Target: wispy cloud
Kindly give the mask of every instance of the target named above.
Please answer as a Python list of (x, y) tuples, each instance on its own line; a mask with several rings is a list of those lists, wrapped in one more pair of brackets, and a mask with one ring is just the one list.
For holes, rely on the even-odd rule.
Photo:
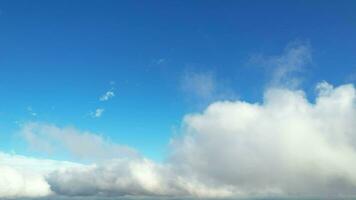
[(100, 101), (107, 101), (115, 96), (115, 94), (113, 90), (114, 89), (111, 89), (108, 91), (99, 98)]
[[(110, 81), (111, 89), (106, 92), (101, 96), (99, 97), (99, 101), (103, 102), (108, 101), (114, 97), (115, 97), (115, 91), (114, 93), (115, 88), (114, 87), (115, 83), (114, 81)], [(103, 114), (105, 110), (106, 109), (101, 108), (97, 108), (95, 111), (90, 113), (90, 116), (93, 118), (100, 118)]]
[(180, 166), (182, 162), (187, 175), (198, 177), (202, 183), (213, 182), (219, 185), (234, 186), (235, 191), (240, 191), (245, 194), (282, 195), (322, 195), (355, 194), (353, 189), (356, 185), (356, 172), (351, 166), (356, 165), (356, 123), (356, 90), (352, 84), (334, 87), (325, 81), (317, 85), (317, 96), (314, 103), (310, 102), (303, 91), (291, 89), (271, 88), (266, 90), (263, 103), (250, 103), (241, 101), (227, 102), (216, 102), (212, 104), (202, 113), (187, 115), (184, 121), (185, 133), (182, 139), (174, 141), (174, 166)]
[(267, 56), (262, 54), (252, 56), (249, 63), (261, 66), (265, 68), (269, 77), (270, 77), (269, 86), (276, 87), (284, 87), (295, 88), (299, 86), (303, 80), (302, 81), (301, 73), (305, 72), (305, 67), (312, 62), (312, 56), (311, 47), (308, 43), (298, 41), (290, 43), (280, 55)]
[(93, 118), (100, 118), (104, 112), (106, 110), (102, 108), (97, 108), (95, 111), (90, 113), (90, 116)]
[(181, 86), (184, 91), (199, 98), (210, 98), (216, 93), (217, 85), (216, 79), (213, 73), (211, 72), (185, 72), (182, 78), (181, 82)]
[(199, 103), (206, 104), (216, 100), (227, 99), (235, 98), (236, 96), (232, 89), (223, 81), (217, 78), (215, 73), (211, 71), (198, 71), (186, 70), (181, 78), (180, 83), (180, 87), (187, 97)]

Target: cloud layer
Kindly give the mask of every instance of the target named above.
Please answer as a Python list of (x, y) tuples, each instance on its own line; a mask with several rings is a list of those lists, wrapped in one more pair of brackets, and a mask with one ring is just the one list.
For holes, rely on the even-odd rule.
[[(356, 90), (352, 84), (335, 87), (325, 82), (316, 85), (316, 97), (311, 103), (302, 90), (280, 89), (273, 88), (266, 90), (263, 103), (251, 103), (240, 101), (221, 101), (213, 103), (201, 113), (190, 114), (184, 117), (181, 136), (172, 139), (170, 155), (165, 163), (156, 163), (140, 156), (115, 156), (127, 151), (119, 148), (96, 135), (70, 128), (60, 128), (53, 125), (31, 123), (24, 126), (22, 131), (30, 143), (46, 147), (49, 141), (54, 144), (60, 143), (72, 153), (84, 157), (90, 152), (95, 158), (106, 153), (110, 155), (104, 159), (93, 159), (93, 165), (74, 165), (62, 167), (54, 167), (50, 170), (30, 171), (34, 174), (25, 174), (24, 169), (36, 169), (49, 161), (35, 160), (36, 165), (26, 162), (10, 161), (17, 158), (7, 155), (7, 162), (2, 154), (0, 168), (7, 173), (0, 173), (0, 197), (64, 195), (69, 196), (122, 196), (126, 195), (143, 196), (163, 196), (224, 197), (246, 196), (291, 195), (314, 195), (323, 196), (356, 195)], [(15, 166), (22, 162), (21, 169)], [(32, 183), (27, 185), (22, 183)]]

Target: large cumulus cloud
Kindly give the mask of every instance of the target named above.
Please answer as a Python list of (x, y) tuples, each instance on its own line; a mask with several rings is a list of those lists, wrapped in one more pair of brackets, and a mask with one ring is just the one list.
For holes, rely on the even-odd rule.
[(219, 185), (231, 186), (248, 194), (322, 195), (329, 194), (335, 195), (342, 194), (356, 194), (356, 95), (354, 85), (343, 85), (334, 89), (330, 84), (323, 82), (317, 86), (317, 97), (314, 103), (309, 102), (303, 91), (296, 91), (284, 89), (269, 89), (265, 94), (263, 103), (257, 103), (253, 104), (241, 101), (230, 102), (226, 101), (213, 103), (203, 113), (187, 115), (184, 120), (185, 130), (183, 138), (174, 141), (172, 161), (177, 166), (181, 167), (187, 176), (195, 176), (202, 182), (213, 182)]
[[(316, 85), (316, 97), (310, 101), (302, 90), (271, 88), (266, 91), (262, 102), (252, 103), (241, 101), (221, 101), (213, 103), (202, 112), (190, 114), (184, 117), (181, 135), (172, 139), (169, 158), (164, 163), (157, 163), (141, 156), (119, 156), (115, 158), (112, 153), (107, 159), (100, 159), (88, 165), (65, 165), (65, 167), (50, 167), (53, 163), (30, 175), (21, 174), (24, 168), (39, 169), (39, 167), (24, 161), (21, 168), (15, 166), (18, 161), (10, 161), (16, 158), (7, 157), (7, 165), (1, 164), (0, 185), (0, 196), (35, 196), (59, 195), (74, 196), (121, 196), (125, 195), (144, 196), (172, 196), (217, 197), (283, 195), (316, 195), (321, 196), (356, 195), (356, 91), (354, 86), (350, 84), (335, 87), (325, 82)], [(28, 124), (23, 127), (23, 133), (35, 139), (40, 131), (41, 139), (54, 136), (61, 139), (61, 134), (73, 136), (70, 143), (85, 143), (85, 138), (95, 138), (91, 133), (68, 129), (45, 124)], [(28, 186), (21, 184), (23, 177), (33, 183)], [(74, 146), (62, 145), (75, 152)], [(102, 141), (101, 146), (107, 147), (106, 143)], [(81, 141), (73, 141), (78, 137)], [(65, 132), (71, 130), (71, 135)], [(115, 146), (114, 151), (119, 151)], [(57, 134), (48, 133), (53, 131)]]

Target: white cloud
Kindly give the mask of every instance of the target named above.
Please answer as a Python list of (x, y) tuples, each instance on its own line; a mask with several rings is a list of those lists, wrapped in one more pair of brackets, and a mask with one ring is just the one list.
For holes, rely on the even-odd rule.
[(47, 196), (51, 194), (50, 186), (48, 184), (44, 179), (44, 177), (36, 174), (28, 174), (10, 167), (0, 165), (0, 198), (11, 197), (15, 198), (16, 197), (38, 197)]
[(30, 197), (32, 198), (48, 196), (53, 194), (48, 183), (45, 178), (48, 173), (53, 171), (57, 169), (63, 169), (67, 167), (77, 167), (81, 166), (78, 164), (67, 162), (62, 162), (50, 160), (44, 160), (32, 158), (16, 155), (5, 154), (0, 152), (0, 198), (11, 198)]
[(106, 196), (110, 197), (125, 196), (185, 196), (190, 195), (194, 196), (209, 197), (226, 196), (232, 193), (225, 188), (210, 188), (201, 183), (186, 177), (182, 177), (170, 170), (169, 165), (158, 164), (144, 158), (122, 159), (115, 159), (109, 160), (95, 164), (85, 165), (76, 163), (39, 159), (15, 155), (0, 153), (0, 158), (1, 162), (0, 167), (0, 198), (18, 198), (23, 197), (32, 198), (54, 196), (58, 195), (63, 196)]
[(102, 108), (97, 108), (95, 111), (95, 112), (90, 113), (91, 117), (96, 118), (100, 118), (104, 112), (105, 110)]
[(28, 123), (23, 126), (22, 133), (32, 147), (46, 151), (64, 150), (77, 157), (94, 161), (91, 165), (66, 164), (14, 156), (0, 156), (0, 170), (7, 172), (0, 174), (0, 197), (18, 197), (23, 196), (32, 197), (53, 195), (76, 196), (161, 196), (224, 197), (279, 196), (308, 196), (313, 195), (330, 197), (356, 195), (356, 112), (356, 90), (352, 83), (335, 87), (324, 81), (316, 86), (317, 98), (310, 102), (303, 91), (283, 88), (270, 88), (265, 91), (263, 103), (252, 103), (241, 101), (218, 101), (211, 104), (201, 113), (185, 115), (182, 127), (182, 135), (172, 139), (170, 155), (165, 163), (156, 163), (137, 154), (135, 150), (125, 146), (114, 144), (98, 135), (68, 127), (61, 128), (54, 125), (41, 123)]
[(182, 138), (173, 140), (173, 149), (172, 164), (188, 176), (195, 177), (202, 183), (213, 183), (217, 185), (232, 186), (244, 194), (251, 195), (259, 194), (264, 195), (273, 195), (277, 194), (288, 195), (356, 195), (356, 172), (354, 168), (356, 164), (356, 93), (353, 85), (343, 85), (335, 88), (324, 81), (317, 86), (319, 94), (314, 103), (310, 103), (303, 92), (285, 89), (268, 89), (265, 94), (264, 103), (260, 104), (237, 101), (214, 102), (203, 113), (187, 115), (184, 120), (184, 134)]
[(213, 187), (209, 187), (202, 183), (188, 177), (184, 177), (174, 171), (172, 171), (168, 164), (158, 164), (146, 159), (115, 159), (100, 164), (82, 168), (70, 168), (55, 171), (49, 176), (47, 180), (54, 192), (58, 194), (70, 196), (158, 196), (163, 196), (178, 197), (185, 196), (208, 197), (225, 197), (232, 194), (229, 188), (222, 188), (218, 186)]
[(125, 160), (116, 159), (100, 164), (102, 165), (95, 165), (85, 168), (75, 168), (56, 171), (51, 174), (48, 178), (48, 181), (52, 189), (59, 194), (75, 196), (81, 195), (82, 196), (102, 195), (106, 196), (139, 195), (146, 195), (153, 194), (157, 195), (164, 192), (164, 187), (162, 175), (157, 165), (149, 160), (143, 159), (137, 159)]
[(108, 91), (99, 98), (100, 101), (107, 101), (115, 96), (115, 94), (113, 90), (114, 89), (112, 89)]
[[(24, 157), (7, 157), (5, 162), (12, 166), (20, 166), (22, 170), (30, 170), (37, 173), (40, 178), (45, 180), (41, 188), (46, 191), (47, 195), (54, 194), (68, 196), (121, 196), (125, 195), (154, 196), (184, 196), (189, 195), (206, 197), (207, 196), (225, 196), (231, 193), (225, 188), (221, 188), (217, 186), (213, 188), (188, 177), (184, 177), (174, 171), (169, 163), (163, 164), (159, 164), (138, 155), (135, 150), (121, 145), (114, 144), (95, 134), (68, 127), (61, 128), (50, 124), (32, 122), (24, 125), (21, 132), (32, 148), (42, 151), (47, 151), (49, 146), (52, 153), (60, 148), (61, 153), (67, 151), (73, 155), (80, 158), (85, 158), (95, 162), (94, 164), (88, 165), (73, 164), (60, 167), (64, 163), (55, 163), (51, 161), (37, 160), (31, 159)], [(7, 193), (2, 196), (9, 196)]]

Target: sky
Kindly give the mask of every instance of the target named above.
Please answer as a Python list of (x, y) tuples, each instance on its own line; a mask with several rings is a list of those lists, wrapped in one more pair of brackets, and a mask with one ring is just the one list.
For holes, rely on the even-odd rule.
[(0, 198), (76, 198), (167, 197), (212, 198), (286, 196), (356, 196), (356, 124), (356, 44), (356, 3), (352, 1), (180, 1), (90, 1), (0, 0), (0, 7), (0, 127)]

